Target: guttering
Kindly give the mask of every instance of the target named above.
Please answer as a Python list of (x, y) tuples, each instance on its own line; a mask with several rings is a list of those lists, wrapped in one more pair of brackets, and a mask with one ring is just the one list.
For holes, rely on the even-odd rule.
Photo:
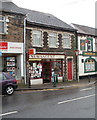
[(3, 10), (0, 10), (2, 12), (4, 12), (14, 14), (25, 16), (27, 15), (19, 12), (14, 11), (10, 11), (2, 9)]

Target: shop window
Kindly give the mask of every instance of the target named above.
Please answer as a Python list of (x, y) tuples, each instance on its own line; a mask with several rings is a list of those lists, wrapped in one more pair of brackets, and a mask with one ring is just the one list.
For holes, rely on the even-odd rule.
[(85, 72), (94, 72), (95, 70), (95, 60), (90, 58), (91, 59), (86, 59), (85, 64)]
[(5, 17), (0, 15), (0, 34), (7, 32), (5, 30), (7, 29), (5, 27), (6, 21)]
[(42, 31), (34, 30), (32, 32), (32, 45), (38, 47), (42, 47)]
[(71, 46), (71, 39), (69, 34), (63, 34), (63, 48), (69, 48), (70, 50)]
[(5, 57), (5, 61), (4, 70), (2, 70), (9, 73), (13, 76), (16, 77), (16, 70), (17, 72), (16, 68), (17, 70), (16, 65), (17, 67), (16, 62), (16, 57)]
[(62, 67), (63, 69), (62, 65), (62, 61), (60, 60), (61, 61), (56, 61), (52, 62), (52, 69), (55, 71), (53, 72), (59, 76), (62, 76), (63, 71)]
[(57, 34), (55, 33), (49, 33), (49, 47), (56, 48), (57, 46)]
[(42, 78), (42, 66), (41, 62), (31, 62), (30, 64), (30, 68), (31, 78), (35, 78), (33, 79), (38, 78)]
[(80, 40), (80, 50), (83, 50), (81, 51), (85, 50), (85, 40)]

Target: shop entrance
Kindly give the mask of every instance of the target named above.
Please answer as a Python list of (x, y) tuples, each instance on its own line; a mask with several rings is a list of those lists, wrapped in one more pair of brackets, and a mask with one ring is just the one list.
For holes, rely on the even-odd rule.
[(43, 64), (43, 75), (42, 73), (43, 77), (43, 82), (46, 83), (51, 82), (51, 62), (49, 61), (44, 61)]
[(72, 80), (73, 78), (73, 71), (72, 64), (73, 66), (72, 62), (72, 59), (68, 59), (68, 80)]

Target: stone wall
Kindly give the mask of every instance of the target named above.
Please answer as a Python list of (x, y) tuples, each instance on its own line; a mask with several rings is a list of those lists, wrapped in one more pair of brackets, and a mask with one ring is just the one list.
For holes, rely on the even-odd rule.
[(17, 14), (7, 13), (3, 12), (5, 13), (1, 13), (3, 14), (1, 15), (6, 17), (6, 25), (5, 23), (6, 28), (6, 32), (4, 34), (0, 34), (0, 41), (13, 42), (23, 42), (23, 36), (24, 38), (23, 33), (24, 29), (23, 31), (24, 20), (24, 16), (22, 15)]
[[(57, 52), (55, 53), (60, 52), (65, 52), (63, 53), (67, 56), (66, 57), (64, 61), (68, 61), (67, 60), (68, 55), (70, 58), (72, 55), (73, 61), (73, 79), (76, 80), (76, 74), (77, 76), (76, 71), (76, 66), (77, 68), (76, 63), (76, 58), (75, 54), (76, 44), (76, 40), (75, 33), (71, 32), (63, 31), (59, 30), (55, 30), (49, 29), (40, 28), (33, 26), (35, 27), (27, 27), (26, 38), (26, 43), (27, 41), (26, 46), (27, 51), (29, 48), (35, 48), (37, 52), (51, 52), (53, 55), (53, 51), (54, 53)], [(32, 38), (32, 33), (31, 33), (33, 29), (41, 30), (42, 32), (43, 46), (44, 47), (36, 47), (31, 44)], [(57, 48), (49, 48), (48, 43), (48, 36), (49, 32), (56, 32), (57, 34), (57, 36), (59, 44)], [(71, 37), (71, 49), (66, 49), (62, 47), (62, 34), (65, 33), (69, 33)], [(67, 62), (65, 62), (64, 65), (66, 72), (65, 70), (63, 74), (66, 76), (67, 76)], [(67, 80), (67, 77), (65, 77), (65, 80)]]

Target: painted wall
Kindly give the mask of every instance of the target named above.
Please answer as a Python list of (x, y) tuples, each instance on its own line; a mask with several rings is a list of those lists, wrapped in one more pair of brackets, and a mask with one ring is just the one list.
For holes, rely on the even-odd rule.
[[(84, 66), (85, 63), (84, 63), (86, 59), (90, 57), (90, 56), (82, 56), (83, 51), (82, 50), (80, 50), (80, 40), (82, 39), (83, 40), (87, 40), (87, 38), (92, 38), (93, 39), (93, 51), (91, 52), (95, 52), (96, 50), (95, 43), (95, 39), (92, 35), (92, 37), (91, 36), (83, 35), (82, 36), (78, 36), (78, 44), (79, 54), (78, 59), (78, 63), (79, 67), (78, 65), (79, 72), (79, 76), (93, 75), (97, 73), (95, 72), (91, 72), (85, 73)], [(96, 61), (97, 63), (97, 56), (91, 56), (91, 58), (94, 58)], [(89, 52), (87, 50), (87, 42), (85, 48), (86, 46), (86, 50), (84, 50), (85, 52)], [(82, 58), (84, 62), (82, 64)]]
[[(92, 75), (97, 74), (97, 72), (93, 72), (85, 73), (84, 70), (85, 72), (84, 68), (84, 64), (86, 63), (84, 63), (87, 58), (90, 58), (87, 56), (88, 57), (84, 56), (80, 56), (78, 57), (79, 65), (79, 76), (81, 76)], [(91, 57), (95, 59), (96, 59), (96, 63), (97, 61), (97, 57), (95, 58), (96, 57)], [(83, 58), (84, 62), (82, 64), (82, 60)]]

